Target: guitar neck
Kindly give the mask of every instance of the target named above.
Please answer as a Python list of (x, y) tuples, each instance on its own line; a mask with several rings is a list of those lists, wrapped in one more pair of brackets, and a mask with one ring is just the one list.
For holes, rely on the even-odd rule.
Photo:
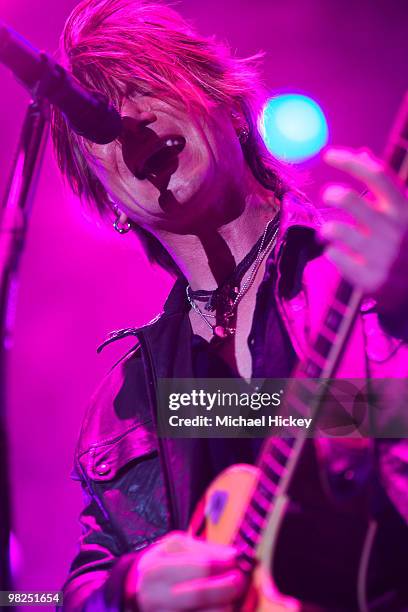
[(389, 140), (385, 150), (384, 159), (387, 164), (399, 177), (405, 186), (408, 186), (408, 92), (407, 92), (402, 103), (391, 131)]
[[(321, 395), (324, 389), (319, 380), (331, 378), (341, 355), (341, 351), (349, 334), (361, 300), (361, 292), (352, 287), (353, 286), (343, 279), (339, 284), (333, 300), (325, 315), (321, 331), (311, 345), (307, 358), (297, 366), (290, 382), (285, 391), (285, 400), (283, 404), (283, 413), (290, 415), (299, 415), (316, 418), (321, 402)], [(256, 562), (256, 552), (266, 527), (276, 499), (286, 493), (298, 460), (306, 440), (306, 430), (302, 430), (296, 437), (266, 438), (258, 460), (259, 477), (234, 542), (240, 552), (240, 565), (244, 572), (251, 572)]]
[[(298, 364), (286, 389), (283, 411), (288, 414), (298, 414), (316, 419), (321, 405), (325, 386), (320, 384), (321, 379), (329, 379), (333, 377), (360, 307), (362, 292), (344, 279), (341, 278), (330, 304), (326, 311), (321, 328), (310, 347), (306, 359)], [(251, 573), (256, 563), (256, 554), (278, 497), (286, 494), (306, 440), (306, 430), (302, 430), (296, 437), (266, 438), (258, 460), (259, 477), (233, 543), (240, 552), (239, 561), (241, 569), (247, 573)], [(389, 167), (400, 177), (404, 184), (408, 185), (408, 92), (392, 129), (385, 155), (385, 160)]]

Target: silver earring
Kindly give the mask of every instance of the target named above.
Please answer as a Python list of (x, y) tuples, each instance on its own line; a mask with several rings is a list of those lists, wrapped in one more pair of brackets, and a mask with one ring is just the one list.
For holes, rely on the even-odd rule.
[(116, 218), (113, 224), (114, 229), (120, 234), (125, 234), (129, 232), (131, 228), (131, 224), (128, 220), (125, 225), (124, 223), (123, 226), (120, 222), (121, 213), (117, 205), (114, 205), (113, 208)]
[(247, 143), (250, 133), (249, 129), (247, 125), (245, 125), (240, 128), (238, 132), (238, 138), (241, 144)]
[[(250, 132), (249, 128), (247, 124), (246, 124), (239, 126), (239, 127), (237, 131), (237, 135), (240, 142), (242, 144), (246, 143), (249, 137), (250, 133)], [(243, 119), (241, 115), (236, 112), (231, 112), (231, 116), (235, 123), (242, 122)]]

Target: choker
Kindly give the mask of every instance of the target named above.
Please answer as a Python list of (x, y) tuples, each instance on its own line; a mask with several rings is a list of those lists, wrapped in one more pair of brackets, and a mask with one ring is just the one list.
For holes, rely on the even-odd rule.
[[(235, 334), (236, 329), (233, 325), (237, 306), (253, 284), (258, 270), (267, 253), (275, 246), (279, 227), (279, 212), (275, 217), (268, 222), (262, 235), (249, 252), (236, 267), (232, 275), (220, 286), (213, 291), (201, 290), (193, 291), (188, 284), (186, 288), (187, 300), (193, 309), (213, 331), (214, 336), (223, 339)], [(198, 306), (197, 302), (204, 303), (203, 310)]]

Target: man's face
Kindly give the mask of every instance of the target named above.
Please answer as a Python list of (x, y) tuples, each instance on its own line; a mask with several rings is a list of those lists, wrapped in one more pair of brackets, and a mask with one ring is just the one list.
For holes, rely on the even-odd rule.
[(178, 233), (195, 233), (203, 222), (221, 222), (234, 216), (234, 211), (221, 209), (232, 205), (226, 203), (231, 187), (238, 186), (244, 162), (241, 148), (229, 115), (225, 110), (218, 108), (212, 110), (209, 117), (199, 113), (188, 112), (180, 105), (149, 96), (141, 96), (125, 102), (121, 112), (123, 118), (124, 130), (120, 141), (104, 145), (93, 145), (89, 162), (115, 203), (133, 220), (148, 229), (160, 229)]

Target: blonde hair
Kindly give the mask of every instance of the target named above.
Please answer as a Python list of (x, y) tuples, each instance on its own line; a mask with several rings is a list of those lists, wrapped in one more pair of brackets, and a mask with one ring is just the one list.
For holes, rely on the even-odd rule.
[[(247, 58), (236, 58), (225, 43), (198, 35), (191, 25), (177, 12), (166, 4), (141, 0), (83, 0), (75, 8), (66, 22), (61, 40), (61, 60), (82, 84), (105, 95), (119, 110), (124, 100), (138, 93), (154, 92), (155, 96), (182, 103), (188, 108), (209, 113), (214, 105), (222, 104), (227, 108), (239, 108), (244, 115), (249, 127), (249, 137), (242, 146), (246, 161), (258, 181), (281, 198), (288, 188), (282, 167), (268, 152), (257, 128), (262, 88), (259, 73), (260, 54)], [(95, 205), (102, 217), (110, 208), (109, 199), (104, 187), (87, 162), (87, 142), (71, 129), (65, 118), (56, 108), (52, 114), (52, 137), (59, 167), (77, 196)], [(174, 263), (159, 242), (148, 232), (137, 226), (136, 230), (151, 260), (174, 272)]]

